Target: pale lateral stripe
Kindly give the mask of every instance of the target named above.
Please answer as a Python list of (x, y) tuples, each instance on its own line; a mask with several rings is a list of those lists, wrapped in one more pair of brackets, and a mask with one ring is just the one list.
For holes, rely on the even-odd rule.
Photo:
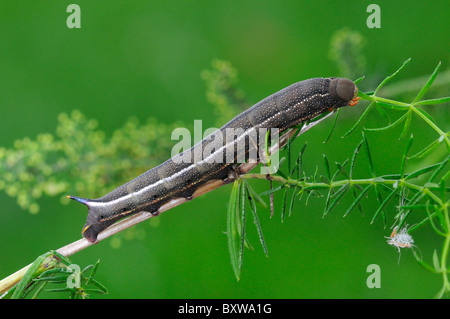
[[(227, 143), (215, 152), (206, 157), (202, 161), (196, 162), (174, 174), (172, 176), (161, 179), (154, 183), (146, 186), (136, 192), (130, 193), (119, 198), (106, 202), (89, 202), (89, 206), (94, 207), (101, 207), (109, 205), (113, 205), (118, 203), (122, 201), (125, 201), (135, 196), (140, 195), (157, 186), (166, 182), (170, 183), (170, 180), (175, 178), (192, 169), (197, 165), (201, 165), (201, 164), (214, 156), (219, 152), (226, 148), (229, 144), (236, 143), (243, 138), (245, 138), (249, 133), (249, 131), (256, 129), (255, 126), (253, 126), (247, 130), (235, 141)], [(305, 99), (299, 103), (293, 106), (297, 107), (303, 103), (317, 96), (323, 97), (330, 94), (328, 93), (322, 94), (318, 93), (308, 98)], [(280, 111), (278, 112), (261, 123), (256, 126), (260, 127), (274, 118), (284, 111)], [(201, 140), (197, 145), (203, 142)], [(169, 181), (165, 181), (167, 178)]]

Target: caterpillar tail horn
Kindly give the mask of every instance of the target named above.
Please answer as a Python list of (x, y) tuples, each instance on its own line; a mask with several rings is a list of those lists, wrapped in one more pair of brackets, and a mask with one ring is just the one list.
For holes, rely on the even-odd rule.
[(97, 239), (98, 234), (102, 231), (109, 226), (115, 222), (113, 221), (101, 221), (101, 214), (98, 208), (92, 205), (97, 200), (88, 199), (80, 197), (72, 196), (65, 196), (68, 198), (76, 201), (87, 206), (88, 208), (88, 216), (85, 224), (82, 230), (82, 234), (89, 242), (94, 243)]

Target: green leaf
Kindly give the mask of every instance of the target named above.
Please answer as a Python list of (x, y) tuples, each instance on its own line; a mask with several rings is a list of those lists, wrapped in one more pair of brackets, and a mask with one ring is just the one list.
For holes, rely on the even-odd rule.
[(289, 139), (287, 143), (287, 153), (288, 169), (288, 175), (290, 171), (291, 173), (291, 143), (293, 139)]
[(352, 81), (356, 84), (357, 84), (366, 78), (364, 77), (366, 76), (363, 76), (359, 78), (354, 81)]
[(387, 77), (379, 84), (374, 93), (375, 94), (388, 82), (398, 74), (411, 60), (411, 58), (410, 58), (403, 62), (402, 66), (398, 69), (391, 75)]
[(282, 203), (281, 221), (282, 222), (284, 222), (284, 220), (286, 209), (286, 202), (288, 190), (288, 188), (286, 188), (283, 196)]
[(233, 184), (228, 205), (227, 214), (227, 240), (229, 253), (233, 271), (237, 280), (241, 279), (240, 278), (239, 259), (239, 254), (237, 250), (238, 231), (236, 225), (236, 215), (237, 205), (239, 198), (239, 187), (240, 181), (236, 180)]
[[(259, 238), (261, 245), (266, 256), (267, 257), (268, 257), (268, 253), (267, 246), (266, 246), (262, 230), (257, 213), (256, 206), (256, 205), (253, 199), (253, 195), (249, 199), (249, 204), (251, 208), (252, 213), (254, 222)], [(252, 194), (252, 191), (249, 185), (249, 183), (245, 182), (245, 187), (247, 187), (247, 193)]]
[(422, 260), (421, 256), (419, 256), (413, 249), (413, 254), (417, 262), (425, 269), (433, 273), (436, 273), (435, 269)]
[[(373, 224), (376, 219), (380, 213), (381, 212), (383, 218), (383, 222), (385, 226), (386, 224), (386, 216), (384, 211), (384, 207), (388, 201), (388, 200), (385, 199), (384, 202), (379, 191), (377, 185), (375, 185), (375, 188), (374, 188), (377, 200), (380, 205), (377, 210), (374, 214), (370, 223)], [(387, 199), (390, 199), (395, 193), (398, 189), (400, 187), (396, 187), (398, 188), (395, 188)]]
[(408, 175), (405, 179), (405, 180), (409, 180), (410, 179), (415, 178), (421, 175), (431, 171), (439, 167), (441, 163), (437, 163), (417, 170), (412, 173), (408, 174)]
[(434, 118), (424, 110), (419, 108), (415, 108), (416, 110), (422, 114), (431, 122), (435, 124), (436, 122)]
[[(38, 287), (35, 292), (31, 298), (32, 299), (36, 299), (37, 297), (42, 291), (46, 285), (48, 283), (44, 282), (37, 285), (37, 287)], [(31, 289), (30, 290), (31, 292)]]
[(412, 117), (412, 113), (409, 111), (405, 113), (407, 114), (407, 115), (403, 129), (400, 135), (399, 139), (403, 138), (409, 129), (411, 123)]
[[(247, 191), (249, 195), (249, 200), (257, 202), (263, 206), (263, 207), (267, 207), (267, 205), (266, 203), (260, 196), (250, 185), (250, 184), (245, 181), (245, 184), (247, 188)], [(256, 207), (255, 208), (256, 210)]]
[(413, 138), (413, 134), (411, 134), (410, 138), (408, 141), (404, 151), (402, 159), (400, 169), (400, 173), (402, 179), (404, 176), (404, 169), (407, 157), (407, 155), (412, 144)]
[(332, 134), (334, 130), (337, 120), (339, 114), (341, 109), (340, 108), (335, 112), (336, 114), (335, 116), (329, 132), (327, 136), (323, 142), (324, 143), (328, 142), (331, 137)]
[(296, 196), (297, 196), (297, 191), (298, 187), (296, 186), (293, 191), (292, 194), (289, 206), (288, 216), (292, 216), (291, 215), (293, 208)]
[[(345, 165), (348, 163), (348, 159), (342, 164), (338, 163), (340, 162), (335, 162), (336, 165), (340, 174), (345, 178), (350, 180), (350, 178), (348, 174), (345, 169)], [(358, 187), (360, 186), (355, 184), (355, 185), (353, 186)]]
[(246, 238), (245, 230), (246, 226), (246, 211), (245, 209), (246, 205), (247, 189), (241, 182), (241, 201), (240, 199), (241, 217), (240, 226), (241, 226), (239, 234), (240, 236), (240, 242), (239, 261), (238, 266), (240, 275), (242, 268), (244, 251), (244, 247), (246, 242), (245, 238)]
[(350, 165), (350, 170), (349, 174), (350, 180), (353, 176), (353, 173), (354, 167), (356, 163), (356, 158), (359, 153), (361, 147), (363, 143), (363, 141), (361, 141), (356, 147), (351, 160)]
[(374, 177), (376, 176), (374, 167), (373, 162), (370, 151), (369, 147), (368, 142), (364, 133), (362, 131), (362, 133), (364, 144), (366, 151), (368, 159), (369, 166), (370, 172), (373, 178)]
[(430, 152), (439, 145), (440, 141), (439, 140), (441, 139), (436, 139), (420, 151), (413, 155), (408, 158), (410, 159), (421, 158)]
[(27, 287), (31, 280), (36, 277), (39, 273), (40, 266), (45, 262), (43, 261), (47, 261), (51, 263), (55, 263), (55, 261), (47, 260), (54, 254), (51, 252), (47, 252), (36, 258), (36, 259), (30, 266), (20, 281), (16, 286), (14, 292), (11, 297), (11, 299), (17, 299), (22, 297), (22, 295)]
[[(342, 137), (343, 138), (344, 138), (351, 134), (357, 127), (367, 115), (372, 107), (373, 107), (374, 102), (373, 102), (371, 103), (370, 103), (368, 107), (367, 107), (359, 118), (356, 122)], [(358, 93), (358, 95), (361, 95), (361, 93)]]
[(280, 185), (276, 187), (263, 192), (259, 195), (262, 196), (260, 197), (270, 195), (280, 190), (284, 187), (285, 187), (284, 183), (283, 185)]
[(359, 203), (363, 197), (373, 185), (374, 184), (370, 184), (361, 192), (360, 193), (352, 203), (345, 213), (344, 213), (343, 217), (346, 217)]
[(379, 103), (375, 103), (375, 108), (382, 117), (389, 123), (391, 123), (390, 119), (389, 118), (389, 117), (384, 109)]
[(297, 170), (297, 180), (300, 180), (300, 176), (303, 162), (303, 155), (305, 151), (307, 144), (307, 142), (305, 142), (305, 143), (300, 151), (296, 160), (296, 163), (294, 168), (291, 173), (291, 176), (294, 175), (294, 170)]
[(106, 287), (102, 284), (96, 280), (95, 279), (91, 279), (91, 284), (95, 286), (99, 289), (99, 292), (97, 293), (108, 294), (108, 291)]
[(392, 123), (384, 127), (378, 128), (367, 128), (365, 127), (363, 128), (367, 131), (382, 131), (390, 129), (396, 126), (400, 123), (406, 118), (409, 113), (407, 112)]
[(450, 102), (450, 97), (443, 97), (445, 98), (440, 98), (424, 100), (416, 102), (415, 105), (429, 105), (442, 104)]
[(87, 280), (86, 285), (89, 285), (91, 281), (95, 275), (97, 271), (100, 261), (101, 260), (97, 260), (97, 261), (94, 265), (90, 274)]
[(328, 160), (325, 154), (323, 154), (324, 163), (326, 175), (329, 181), (331, 181), (331, 176), (329, 164)]
[(446, 165), (449, 162), (450, 156), (446, 156), (448, 157), (443, 161), (440, 164), (440, 165), (430, 177), (430, 180), (429, 178), (428, 183), (434, 182), (433, 181), (438, 175)]
[(325, 217), (330, 212), (339, 201), (343, 195), (347, 192), (350, 187), (350, 183), (346, 183), (333, 195), (334, 199), (333, 201), (326, 210), (322, 217)]
[(439, 62), (435, 69), (428, 80), (424, 86), (419, 92), (415, 99), (414, 99), (412, 103), (414, 103), (422, 98), (431, 86), (436, 78), (437, 75), (439, 71), (441, 64), (441, 62)]
[[(435, 232), (439, 235), (444, 237), (448, 236), (446, 234), (437, 228), (433, 220), (433, 217), (430, 211), (429, 210), (429, 202), (426, 206), (427, 215), (431, 225)], [(439, 211), (439, 209), (437, 209), (437, 214)]]
[[(277, 174), (287, 180), (288, 178), (289, 177), (280, 170), (279, 171), (278, 169)], [(280, 161), (280, 166), (282, 162), (283, 161)]]

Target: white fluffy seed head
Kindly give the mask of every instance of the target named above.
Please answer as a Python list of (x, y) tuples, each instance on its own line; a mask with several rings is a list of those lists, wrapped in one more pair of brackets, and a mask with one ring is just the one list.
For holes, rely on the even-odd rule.
[(389, 240), (386, 242), (390, 245), (397, 247), (400, 252), (400, 248), (412, 248), (414, 243), (412, 236), (407, 233), (407, 226), (401, 229), (397, 233), (398, 227), (397, 225), (392, 232), (390, 237), (385, 237)]

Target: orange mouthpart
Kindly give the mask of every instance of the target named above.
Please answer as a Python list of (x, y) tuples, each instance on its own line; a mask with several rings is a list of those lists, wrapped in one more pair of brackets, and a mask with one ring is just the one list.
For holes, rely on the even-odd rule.
[(350, 101), (349, 105), (351, 106), (355, 106), (358, 102), (360, 98), (361, 97), (356, 96)]

